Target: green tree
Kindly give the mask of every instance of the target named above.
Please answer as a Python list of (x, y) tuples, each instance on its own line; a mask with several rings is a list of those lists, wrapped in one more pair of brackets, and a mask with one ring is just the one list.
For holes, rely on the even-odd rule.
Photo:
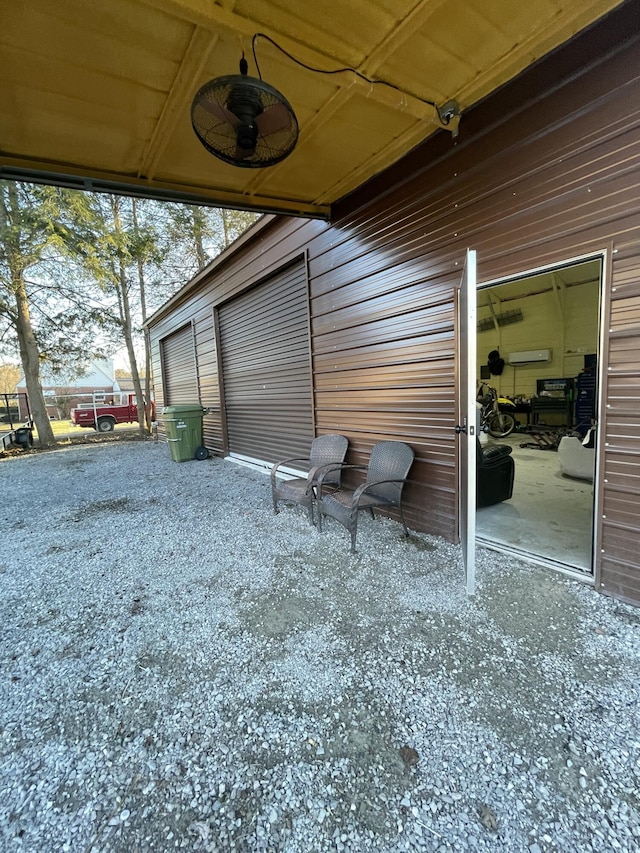
[(41, 366), (45, 364), (54, 369), (104, 354), (96, 344), (95, 328), (105, 324), (99, 305), (77, 287), (79, 270), (77, 260), (86, 250), (83, 234), (83, 224), (86, 219), (86, 207), (81, 193), (50, 187), (0, 181), (0, 315), (3, 321), (2, 346), (19, 352), (32, 414), (42, 447), (55, 444), (40, 381)]
[(131, 199), (114, 195), (94, 195), (89, 199), (90, 215), (91, 244), (85, 256), (85, 267), (95, 283), (99, 286), (103, 295), (104, 310), (109, 313), (114, 331), (112, 338), (114, 343), (125, 344), (138, 406), (138, 420), (141, 433), (146, 431), (145, 403), (135, 349), (136, 332), (139, 328), (139, 295), (134, 286), (134, 273), (137, 268), (137, 260), (150, 250), (147, 242), (142, 240), (142, 232), (133, 226), (133, 213), (136, 203)]

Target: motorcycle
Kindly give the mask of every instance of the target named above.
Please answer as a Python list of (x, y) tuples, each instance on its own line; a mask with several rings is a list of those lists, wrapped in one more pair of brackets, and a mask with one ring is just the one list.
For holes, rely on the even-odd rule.
[(513, 414), (507, 410), (511, 407), (515, 409), (515, 404), (507, 398), (499, 397), (496, 389), (482, 382), (478, 388), (477, 401), (481, 406), (480, 429), (495, 438), (503, 438), (511, 434), (515, 428), (517, 423)]

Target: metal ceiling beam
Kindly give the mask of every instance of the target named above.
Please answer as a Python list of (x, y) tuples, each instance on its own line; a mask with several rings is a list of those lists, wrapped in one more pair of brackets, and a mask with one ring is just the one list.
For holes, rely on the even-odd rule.
[[(344, 179), (323, 190), (322, 194), (313, 201), (319, 204), (328, 203), (328, 200), (345, 194), (361, 183), (361, 176), (367, 176), (376, 162), (380, 161), (380, 168), (387, 164), (390, 153), (397, 150), (397, 157), (404, 153), (407, 143), (416, 144), (424, 139), (426, 135), (436, 129), (436, 125), (432, 123), (429, 130), (425, 130), (425, 122), (429, 121), (432, 110), (428, 105), (421, 103), (421, 115), (418, 123), (414, 124), (410, 131), (397, 137), (386, 147), (373, 157), (366, 160), (361, 167), (348, 174)], [(304, 150), (305, 146), (313, 144), (314, 131), (329, 122), (333, 115), (349, 103), (357, 91), (364, 92), (369, 96), (370, 88), (356, 77), (352, 77), (349, 86), (338, 90), (305, 126), (304, 133), (297, 144), (297, 150)], [(257, 192), (265, 181), (271, 177), (282, 164), (278, 164), (266, 173), (257, 174), (248, 187), (253, 192)], [(402, 111), (404, 105), (399, 102), (400, 95), (389, 88), (377, 101), (386, 100), (389, 106)]]
[(566, 290), (565, 284), (557, 272), (552, 272), (551, 277), (552, 287), (558, 311), (562, 320), (565, 321), (563, 300)]
[(325, 187), (322, 193), (314, 200), (319, 204), (328, 203), (328, 199), (340, 198), (355, 189), (368, 179), (370, 175), (382, 170), (390, 161), (394, 161), (399, 158), (408, 150), (416, 146), (439, 127), (435, 125), (425, 126), (425, 122), (416, 122), (411, 128), (398, 136), (376, 154), (366, 160), (341, 180), (330, 186)]
[(539, 59), (558, 44), (558, 34), (563, 33), (561, 43), (572, 37), (584, 27), (611, 9), (611, 3), (604, 0), (583, 0), (580, 9), (580, 14), (576, 15), (576, 5), (568, 3), (565, 9), (550, 17), (544, 19), (538, 28), (519, 43), (516, 51), (510, 51), (501, 59), (477, 74), (472, 81), (456, 95), (461, 107), (475, 103), (495, 90), (495, 78), (508, 80), (515, 76), (526, 67)]
[[(263, 24), (238, 15), (207, 0), (142, 0), (145, 4), (179, 18), (216, 34), (221, 27), (231, 32), (249, 38), (265, 29)], [(271, 31), (278, 44), (302, 62), (308, 65), (331, 70), (337, 65), (349, 65), (351, 60), (343, 58), (338, 50), (331, 56), (308, 46), (318, 40), (317, 32), (313, 27), (301, 28), (299, 19), (296, 19), (297, 30), (301, 33), (302, 38), (294, 40), (280, 32)], [(398, 87), (396, 98), (405, 101), (404, 109), (417, 118), (423, 118), (425, 103), (421, 98)], [(385, 105), (389, 105), (389, 94), (394, 91), (386, 86), (372, 86), (370, 97), (374, 100)], [(399, 38), (406, 40), (413, 32), (402, 24), (398, 26), (401, 31)], [(380, 46), (381, 58), (375, 61), (375, 69), (387, 58), (383, 41)], [(431, 0), (423, 0), (419, 9), (424, 15)], [(369, 68), (373, 63), (367, 58), (361, 65)], [(346, 86), (350, 87), (353, 83), (345, 73)], [(350, 50), (345, 42), (344, 50), (346, 55)], [(439, 6), (444, 0), (434, 0)], [(338, 44), (334, 38), (334, 46)]]
[(164, 152), (177, 123), (183, 117), (183, 103), (189, 101), (198, 87), (203, 69), (218, 39), (207, 30), (196, 27), (164, 106), (151, 138), (147, 146), (138, 170), (138, 178), (153, 179), (158, 161)]
[(397, 21), (395, 26), (385, 39), (374, 49), (360, 66), (358, 70), (367, 76), (373, 76), (382, 65), (399, 50), (404, 43), (410, 38), (436, 13), (447, 0), (421, 0), (408, 15)]
[[(354, 74), (346, 83), (337, 82), (341, 87), (326, 103), (305, 127), (305, 137), (308, 143), (312, 138), (314, 130), (325, 124), (358, 93), (363, 94), (366, 90), (366, 97), (413, 116), (419, 123), (392, 140), (390, 144), (340, 181), (328, 187), (315, 200), (318, 204), (326, 203), (331, 199), (345, 195), (359, 185), (371, 172), (373, 166), (375, 171), (384, 167), (390, 160), (400, 156), (408, 149), (422, 141), (432, 132), (442, 127), (436, 109), (417, 97), (409, 94), (402, 90), (383, 85), (368, 85)], [(404, 19), (398, 21), (388, 37), (383, 40), (355, 70), (368, 77), (375, 77), (377, 71), (447, 0), (422, 0)], [(263, 174), (256, 176), (250, 185), (252, 191), (257, 191), (269, 176)], [(298, 144), (299, 149), (304, 148), (305, 140), (301, 139)], [(457, 125), (457, 121), (450, 125), (452, 132)]]
[(318, 42), (318, 33), (316, 28), (308, 24), (298, 16), (289, 15), (286, 8), (279, 8), (278, 12), (280, 16), (291, 20), (291, 29), (295, 29), (296, 39), (294, 40), (264, 24), (234, 13), (231, 8), (224, 8), (210, 0), (140, 0), (156, 11), (159, 9), (167, 14), (215, 33), (222, 28), (234, 34), (239, 34), (250, 40), (256, 32), (264, 32), (282, 42), (282, 47), (296, 55), (296, 51), (302, 53), (298, 58), (310, 65), (316, 64), (321, 66), (329, 62), (333, 63), (354, 64), (354, 58), (345, 61), (338, 57), (352, 56), (353, 48), (349, 43), (332, 37), (332, 54), (326, 54), (307, 46)]
[(272, 213), (328, 220), (330, 216), (330, 206), (310, 204), (296, 200), (229, 192), (207, 187), (197, 187), (158, 181), (150, 181), (130, 175), (104, 172), (89, 169), (85, 172), (79, 168), (39, 161), (9, 157), (0, 154), (0, 179), (21, 181), (39, 184), (47, 184), (85, 191), (113, 193), (178, 203), (195, 204), (266, 213)]
[(488, 303), (492, 317), (495, 329), (499, 336), (500, 341), (500, 327), (497, 318), (495, 310), (493, 304), (492, 295), (490, 292), (488, 295), (489, 299)]

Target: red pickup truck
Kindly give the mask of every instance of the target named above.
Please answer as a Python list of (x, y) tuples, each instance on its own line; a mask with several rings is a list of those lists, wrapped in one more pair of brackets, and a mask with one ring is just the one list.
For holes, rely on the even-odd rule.
[[(117, 423), (133, 423), (138, 421), (137, 403), (135, 395), (122, 394), (121, 404), (90, 403), (82, 404), (71, 410), (70, 416), (72, 424), (89, 428), (93, 428), (100, 432), (112, 432)], [(153, 401), (151, 407), (151, 420), (156, 419)]]

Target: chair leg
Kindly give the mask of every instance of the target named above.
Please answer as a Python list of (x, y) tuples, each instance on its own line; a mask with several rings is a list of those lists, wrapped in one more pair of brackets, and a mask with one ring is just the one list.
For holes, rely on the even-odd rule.
[(316, 508), (318, 520), (318, 525), (317, 525), (320, 533), (322, 533), (322, 512), (320, 506), (320, 505), (319, 501)]
[(354, 517), (352, 518), (350, 526), (351, 540), (351, 553), (354, 554), (356, 553), (356, 539), (357, 531), (358, 513), (356, 512)]
[(317, 487), (313, 486), (310, 493), (309, 514), (310, 521), (313, 526), (316, 526), (316, 522), (315, 517), (319, 512), (317, 505)]
[(272, 497), (274, 510), (274, 513), (277, 514), (279, 513), (278, 504), (278, 503), (275, 497)]
[(404, 519), (404, 517), (401, 504), (399, 506), (399, 510), (401, 521), (403, 526), (404, 534), (405, 537), (408, 537), (409, 535), (408, 529)]

